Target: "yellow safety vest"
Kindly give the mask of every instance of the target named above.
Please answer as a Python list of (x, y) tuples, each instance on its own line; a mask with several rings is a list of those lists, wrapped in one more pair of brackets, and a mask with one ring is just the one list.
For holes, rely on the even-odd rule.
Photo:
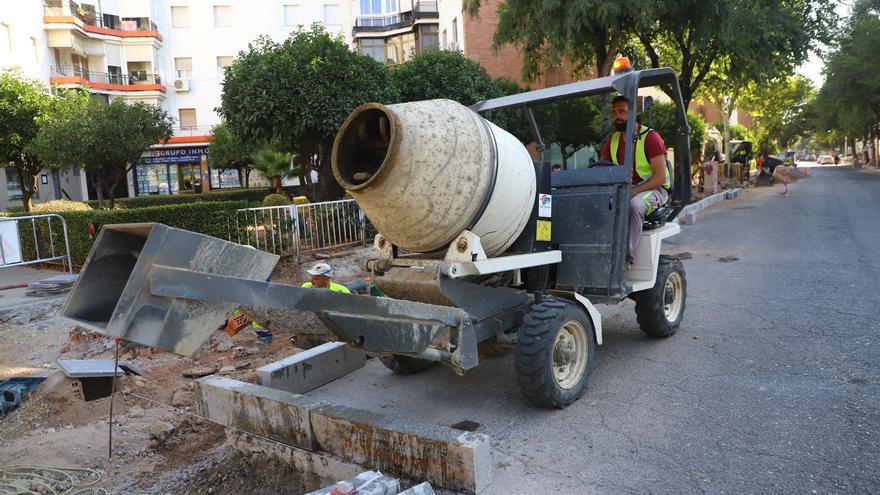
[[(349, 289), (343, 285), (338, 284), (330, 282), (329, 290), (335, 292), (346, 293), (350, 293)], [(312, 288), (313, 284), (310, 282), (304, 282), (301, 287), (306, 288)]]
[[(643, 181), (649, 180), (653, 174), (653, 170), (649, 161), (645, 153), (645, 141), (644, 137), (652, 130), (648, 128), (647, 132), (640, 133), (636, 142), (636, 149), (635, 153), (636, 161), (636, 172)], [(610, 146), (611, 150), (611, 158), (614, 163), (619, 165), (617, 155), (619, 145), (622, 133), (618, 131), (613, 133)], [(665, 166), (665, 179), (663, 187), (667, 189), (671, 188), (671, 178), (668, 170)]]

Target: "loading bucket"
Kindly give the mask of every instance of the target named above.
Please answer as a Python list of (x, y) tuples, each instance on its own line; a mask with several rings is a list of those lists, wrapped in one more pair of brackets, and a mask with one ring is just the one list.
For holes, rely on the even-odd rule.
[(149, 286), (150, 274), (154, 266), (178, 268), (199, 272), (262, 281), (269, 277), (279, 257), (238, 244), (156, 223), (104, 225), (61, 312), (61, 316), (85, 328), (128, 341), (183, 355), (192, 355), (230, 315), (237, 305), (233, 303), (200, 301), (158, 296), (152, 293)]

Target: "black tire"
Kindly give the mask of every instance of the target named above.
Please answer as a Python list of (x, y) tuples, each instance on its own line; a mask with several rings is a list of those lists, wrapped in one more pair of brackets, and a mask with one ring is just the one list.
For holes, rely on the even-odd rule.
[(379, 356), (380, 361), (389, 369), (396, 374), (405, 375), (409, 375), (419, 373), (428, 369), (434, 366), (436, 362), (411, 357), (391, 354)]
[[(530, 402), (541, 407), (554, 408), (564, 408), (581, 397), (593, 368), (596, 357), (596, 348), (594, 330), (591, 320), (583, 310), (568, 301), (546, 296), (540, 303), (532, 305), (517, 332), (518, 340), (515, 346), (515, 371), (521, 391)], [(556, 370), (564, 370), (566, 366), (575, 366), (560, 382)], [(561, 360), (568, 360), (568, 364), (558, 366)], [(565, 335), (559, 336), (564, 331)]]
[[(674, 334), (678, 329), (683, 318), (686, 304), (687, 287), (684, 267), (679, 259), (669, 256), (661, 255), (659, 259), (656, 282), (653, 288), (635, 293), (634, 297), (637, 320), (642, 331), (650, 337), (665, 338)], [(680, 296), (680, 307), (675, 303)]]

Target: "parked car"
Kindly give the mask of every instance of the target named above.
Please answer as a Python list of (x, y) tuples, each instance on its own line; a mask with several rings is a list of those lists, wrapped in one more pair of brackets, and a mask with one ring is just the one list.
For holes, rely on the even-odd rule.
[(820, 155), (817, 160), (817, 163), (823, 165), (827, 165), (834, 164), (834, 160), (833, 156), (825, 154), (824, 155)]

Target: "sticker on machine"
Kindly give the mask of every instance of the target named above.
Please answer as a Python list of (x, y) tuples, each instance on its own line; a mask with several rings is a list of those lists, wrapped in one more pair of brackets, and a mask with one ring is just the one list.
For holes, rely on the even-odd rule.
[(548, 242), (551, 241), (551, 228), (552, 226), (550, 221), (538, 220), (536, 227), (536, 241), (544, 241)]
[(538, 194), (538, 214), (539, 218), (551, 218), (552, 204), (552, 196), (549, 194)]

